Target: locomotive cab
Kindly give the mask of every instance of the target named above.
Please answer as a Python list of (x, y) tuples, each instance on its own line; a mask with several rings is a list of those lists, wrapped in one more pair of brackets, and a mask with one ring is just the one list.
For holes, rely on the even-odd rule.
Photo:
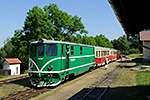
[(62, 63), (63, 65), (67, 64), (63, 62), (65, 57), (59, 52), (58, 53), (59, 48), (60, 50), (61, 44), (50, 42), (48, 44), (46, 40), (39, 39), (39, 41), (33, 42), (30, 45), (30, 50), (29, 67), (29, 73), (31, 84), (34, 86), (40, 87), (47, 86), (54, 86), (60, 83), (61, 79), (60, 77), (61, 73), (61, 69), (65, 69), (63, 68), (62, 67)]

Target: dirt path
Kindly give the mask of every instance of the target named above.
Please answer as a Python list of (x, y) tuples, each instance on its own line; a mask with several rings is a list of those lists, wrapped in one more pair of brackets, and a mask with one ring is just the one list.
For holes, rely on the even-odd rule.
[(117, 61), (115, 62), (113, 62), (109, 64), (109, 66), (108, 70), (104, 70), (104, 68), (99, 68), (91, 72), (85, 74), (79, 77), (75, 78), (75, 79), (70, 81), (63, 84), (62, 84), (51, 91), (50, 91), (39, 96), (33, 99), (48, 100), (65, 100), (70, 98), (74, 95), (80, 91), (84, 88), (87, 88), (88, 87), (99, 79), (99, 77), (104, 75), (105, 74), (111, 69), (118, 65), (120, 63)]

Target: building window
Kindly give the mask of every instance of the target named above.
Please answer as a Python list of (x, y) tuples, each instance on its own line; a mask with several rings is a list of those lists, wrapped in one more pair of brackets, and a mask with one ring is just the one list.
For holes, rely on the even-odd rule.
[(80, 47), (80, 55), (82, 55), (82, 47)]
[(74, 48), (75, 47), (71, 46), (71, 55), (74, 55)]

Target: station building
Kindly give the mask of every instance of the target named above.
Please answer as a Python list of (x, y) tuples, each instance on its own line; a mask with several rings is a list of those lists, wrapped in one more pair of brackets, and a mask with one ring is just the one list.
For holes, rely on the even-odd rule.
[[(143, 45), (150, 47), (150, 31), (141, 31), (140, 34), (140, 39), (143, 43)], [(150, 60), (150, 50), (146, 48), (143, 47), (143, 59)]]
[(6, 70), (11, 70), (11, 75), (20, 75), (20, 65), (22, 62), (17, 58), (5, 58), (5, 60), (3, 62), (3, 69)]

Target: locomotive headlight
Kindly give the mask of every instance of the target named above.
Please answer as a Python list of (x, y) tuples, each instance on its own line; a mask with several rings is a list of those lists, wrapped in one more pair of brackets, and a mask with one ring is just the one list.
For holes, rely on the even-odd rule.
[(54, 66), (49, 66), (48, 71), (51, 71), (53, 67)]
[(39, 40), (38, 38), (38, 43), (42, 44), (44, 41), (41, 37)]
[(29, 69), (29, 71), (32, 71), (32, 68), (34, 67), (30, 66)]

